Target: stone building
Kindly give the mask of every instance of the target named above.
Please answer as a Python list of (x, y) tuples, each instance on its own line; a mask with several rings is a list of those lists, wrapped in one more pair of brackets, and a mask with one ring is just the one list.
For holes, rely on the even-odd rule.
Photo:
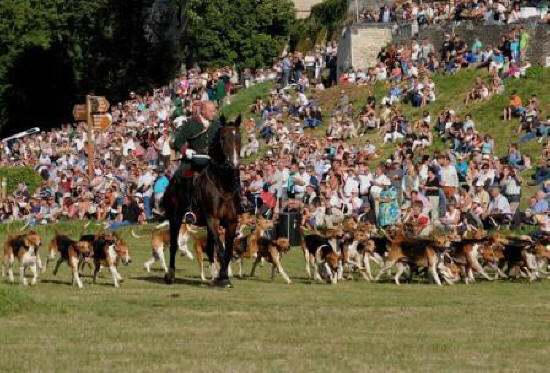
[[(488, 24), (484, 25), (475, 25), (470, 22), (464, 21), (457, 25), (451, 22), (441, 25), (432, 25), (421, 27), (411, 24), (405, 24), (394, 28), (391, 24), (375, 24), (361, 23), (348, 26), (343, 30), (339, 43), (338, 54), (339, 72), (350, 67), (363, 68), (373, 66), (376, 62), (378, 53), (382, 47), (392, 43), (410, 43), (411, 38), (416, 37), (420, 40), (426, 37), (432, 42), (436, 50), (440, 50), (445, 34), (454, 34), (471, 44), (477, 36), (485, 44), (500, 45), (501, 37), (508, 34), (511, 28), (517, 27), (518, 23), (507, 25)], [(528, 50), (528, 56), (533, 63), (545, 65), (550, 57), (550, 24), (535, 23), (529, 19), (520, 24), (528, 29), (531, 36), (531, 46)]]

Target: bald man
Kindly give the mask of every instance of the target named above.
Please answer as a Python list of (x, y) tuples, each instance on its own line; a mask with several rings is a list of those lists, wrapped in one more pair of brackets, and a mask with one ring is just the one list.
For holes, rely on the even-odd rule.
[[(200, 113), (191, 118), (182, 124), (177, 130), (175, 134), (174, 149), (179, 151), (182, 157), (181, 165), (176, 175), (185, 179), (190, 178), (193, 174), (193, 170), (199, 171), (208, 165), (208, 159), (202, 158), (199, 155), (207, 155), (210, 143), (216, 134), (219, 127), (219, 122), (215, 120), (216, 112), (216, 108), (215, 104), (209, 101), (202, 101), (200, 107)], [(189, 188), (191, 188), (191, 180), (181, 180), (190, 182), (182, 183)], [(183, 210), (186, 211), (191, 210), (188, 208)]]
[(216, 113), (216, 109), (215, 104), (209, 101), (201, 102), (200, 113), (187, 121), (178, 129), (175, 135), (174, 148), (179, 151), (184, 159), (188, 160), (192, 160), (194, 154), (207, 154), (210, 141), (215, 134), (218, 128), (218, 123), (213, 123)]

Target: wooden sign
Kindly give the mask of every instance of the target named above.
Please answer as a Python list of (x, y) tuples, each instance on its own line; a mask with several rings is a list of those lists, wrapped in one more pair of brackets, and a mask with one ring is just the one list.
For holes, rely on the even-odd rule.
[(73, 110), (73, 116), (76, 122), (77, 121), (86, 121), (87, 119), (87, 114), (86, 105), (84, 104), (77, 104), (79, 105), (74, 105)]
[(104, 113), (108, 111), (110, 106), (110, 105), (108, 101), (105, 97), (101, 96), (91, 96), (90, 99), (90, 106), (91, 112), (96, 113)]
[(112, 123), (112, 116), (109, 114), (101, 114), (99, 115), (93, 115), (93, 120), (94, 128), (98, 130), (103, 132), (108, 130), (110, 127)]

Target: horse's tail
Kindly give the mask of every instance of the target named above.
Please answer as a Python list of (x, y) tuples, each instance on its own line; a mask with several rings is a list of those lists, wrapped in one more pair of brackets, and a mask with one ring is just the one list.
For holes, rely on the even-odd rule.
[[(168, 220), (163, 222), (155, 226), (153, 226), (153, 229), (149, 231), (149, 229), (142, 230), (141, 234), (142, 233), (147, 233), (152, 235), (157, 231), (160, 229), (167, 227), (169, 224)], [(147, 234), (139, 235), (137, 234), (134, 229), (131, 229), (131, 236), (137, 239), (141, 239), (147, 236), (145, 235)]]

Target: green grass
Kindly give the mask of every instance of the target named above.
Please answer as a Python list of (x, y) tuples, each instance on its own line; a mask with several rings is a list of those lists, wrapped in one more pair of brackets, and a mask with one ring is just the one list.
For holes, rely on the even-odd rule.
[(255, 102), (257, 98), (265, 99), (273, 88), (274, 84), (271, 80), (266, 82), (254, 85), (247, 89), (243, 89), (231, 98), (231, 103), (223, 106), (222, 111), (228, 118), (232, 118), (236, 117), (240, 114), (243, 115), (243, 121), (249, 118), (251, 105)]
[[(93, 285), (86, 268), (82, 291), (70, 286), (70, 275), (65, 264), (55, 278), (50, 268), (36, 287), (26, 288), (1, 282), (0, 287), (0, 339), (2, 343), (1, 371), (41, 371), (46, 372), (75, 371), (283, 371), (301, 372), (334, 371), (545, 371), (548, 362), (550, 299), (550, 281), (544, 280), (530, 284), (523, 281), (478, 282), (468, 286), (462, 284), (441, 288), (423, 282), (399, 286), (388, 283), (369, 283), (358, 279), (333, 286), (313, 283), (304, 279), (303, 257), (297, 248), (284, 257), (284, 266), (295, 283), (286, 286), (279, 276), (273, 283), (269, 281), (270, 266), (258, 268), (256, 278), (234, 279), (235, 289), (221, 290), (200, 282), (196, 263), (178, 256), (177, 285), (164, 285), (161, 272), (146, 273), (141, 266), (151, 253), (148, 239), (135, 240), (124, 230), (123, 234), (130, 241), (133, 264), (119, 268), (125, 280), (119, 289), (114, 289), (107, 273), (103, 272), (98, 284)], [(76, 223), (60, 224), (59, 231), (77, 235), (81, 229)], [(51, 238), (53, 227), (37, 227), (45, 242)], [(0, 240), (5, 238), (5, 226), (0, 228)], [(245, 274), (250, 271), (250, 261), (245, 263)]]
[[(455, 75), (434, 74), (433, 78), (436, 85), (436, 101), (428, 106), (416, 108), (409, 104), (398, 104), (401, 112), (409, 119), (410, 123), (415, 123), (421, 118), (423, 111), (429, 111), (434, 122), (442, 111), (453, 109), (458, 116), (463, 119), (466, 114), (471, 114), (478, 131), (483, 134), (489, 133), (493, 138), (495, 145), (495, 154), (500, 157), (507, 155), (509, 143), (519, 142), (520, 136), (516, 133), (519, 123), (517, 118), (505, 123), (503, 119), (503, 110), (508, 103), (510, 93), (515, 90), (526, 104), (532, 94), (536, 94), (540, 103), (543, 120), (550, 112), (550, 69), (537, 67), (536, 72), (526, 79), (509, 79), (505, 81), (505, 92), (500, 95), (495, 95), (491, 100), (465, 105), (464, 101), (468, 92), (473, 88), (476, 76), (480, 76), (488, 82), (488, 76), (486, 70), (469, 69), (460, 71)], [(357, 86), (335, 87), (319, 93), (319, 101), (325, 114), (330, 113), (336, 105), (341, 88), (345, 90), (350, 99), (353, 103), (356, 115), (366, 102), (369, 92), (373, 91), (378, 103), (387, 92), (389, 88), (384, 84), (379, 83), (373, 87)], [(370, 162), (371, 167), (392, 154), (394, 147), (391, 143), (383, 144), (381, 135), (377, 133), (372, 133), (351, 142), (360, 144), (369, 139), (376, 145), (380, 155), (380, 159)], [(542, 146), (535, 140), (520, 144), (521, 154), (531, 154), (533, 168), (538, 163)], [(529, 170), (522, 173), (524, 181), (521, 205), (524, 209), (528, 204), (529, 198), (536, 192), (537, 186), (526, 186), (534, 170)], [(428, 154), (447, 149), (447, 145), (434, 135), (433, 145), (426, 150)], [(315, 136), (324, 136), (329, 117), (327, 115), (325, 123), (310, 133)]]

